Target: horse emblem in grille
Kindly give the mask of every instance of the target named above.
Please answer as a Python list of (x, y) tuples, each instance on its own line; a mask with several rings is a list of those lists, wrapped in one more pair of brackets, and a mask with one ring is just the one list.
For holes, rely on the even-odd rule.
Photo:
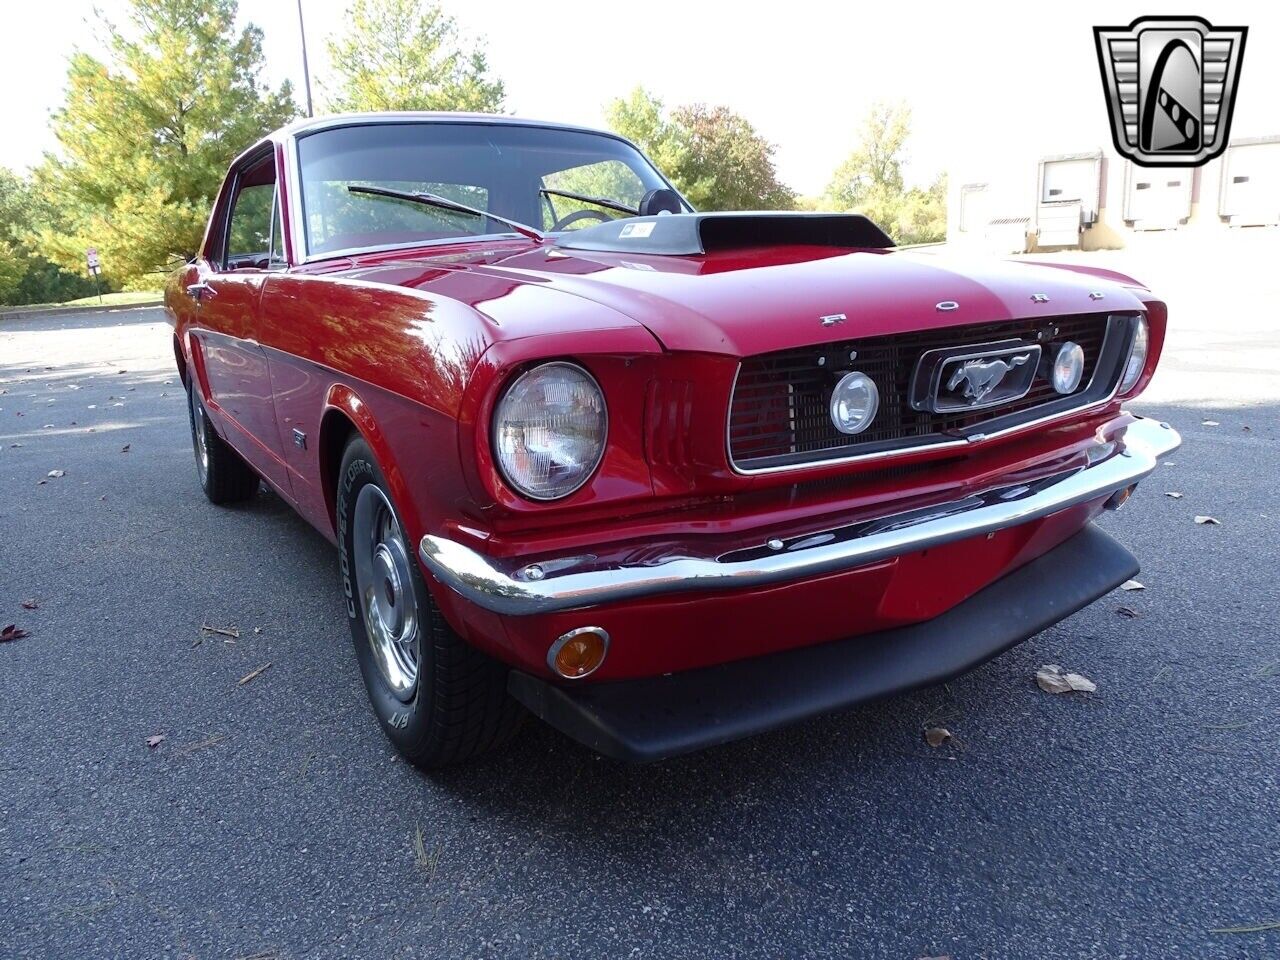
[(1119, 153), (1141, 166), (1199, 166), (1220, 155), (1227, 145), (1247, 27), (1215, 27), (1199, 17), (1146, 17), (1135, 20), (1129, 27), (1095, 27), (1094, 31), (1115, 146)]
[(1028, 362), (1031, 354), (1009, 356), (1008, 359), (979, 360), (969, 360), (956, 367), (946, 383), (946, 390), (953, 392), (959, 391), (961, 396), (971, 404), (979, 404), (998, 387), (1010, 371)]

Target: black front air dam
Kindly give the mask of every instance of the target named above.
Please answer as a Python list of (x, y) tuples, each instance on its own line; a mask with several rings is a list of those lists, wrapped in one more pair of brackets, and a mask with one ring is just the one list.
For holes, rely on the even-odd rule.
[(574, 686), (559, 686), (514, 670), (509, 677), (509, 691), (534, 714), (575, 740), (604, 755), (632, 762), (649, 762), (714, 746), (882, 697), (944, 682), (973, 668), (1074, 613), (1137, 574), (1139, 563), (1126, 549), (1091, 524), (1074, 537), (934, 619), (906, 627), (660, 677)]

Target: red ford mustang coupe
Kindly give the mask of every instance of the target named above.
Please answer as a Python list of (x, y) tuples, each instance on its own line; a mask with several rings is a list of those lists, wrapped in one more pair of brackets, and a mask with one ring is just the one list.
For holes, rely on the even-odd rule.
[(1104, 270), (1008, 262), (959, 266), (903, 250), (860, 215), (695, 212), (632, 143), (608, 133), (499, 117), (379, 113), (304, 121), (272, 135), (233, 162), (198, 256), (171, 281), (166, 296), (177, 366), (187, 387), (199, 482), (215, 504), (246, 499), (265, 481), (339, 547), (341, 589), (368, 695), (384, 731), (409, 760), (426, 767), (467, 759), (507, 739), (528, 711), (604, 755), (641, 761), (676, 755), (958, 675), (1080, 609), (1137, 573), (1135, 558), (1090, 522), (1104, 509), (1117, 509), (1180, 439), (1172, 428), (1122, 410), (1151, 378), (1165, 337), (1166, 306), (1137, 281)]

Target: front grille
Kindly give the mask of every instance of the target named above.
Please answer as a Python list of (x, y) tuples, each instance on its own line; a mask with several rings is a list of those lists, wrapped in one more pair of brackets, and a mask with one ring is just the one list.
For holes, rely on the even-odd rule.
[[(737, 467), (748, 469), (806, 463), (935, 442), (991, 425), (1001, 429), (1038, 416), (1057, 414), (1109, 396), (1120, 372), (1121, 340), (1126, 347), (1131, 318), (1100, 315), (1082, 315), (951, 327), (790, 349), (743, 360), (731, 402), (728, 435), (730, 458)], [(1059, 396), (1045, 377), (1037, 377), (1026, 396), (990, 409), (941, 413), (913, 409), (907, 397), (920, 355), (927, 351), (1013, 339), (1045, 344), (1075, 341), (1084, 349), (1085, 363), (1081, 385), (1073, 395)], [(830, 393), (841, 374), (856, 368), (874, 379), (880, 395), (880, 409), (871, 426), (859, 435), (846, 435), (836, 430), (829, 416)]]

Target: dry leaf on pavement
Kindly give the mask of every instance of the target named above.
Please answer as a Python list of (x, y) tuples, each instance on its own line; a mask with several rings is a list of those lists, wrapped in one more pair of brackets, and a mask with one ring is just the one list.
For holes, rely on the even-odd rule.
[(1201, 515), (1194, 516), (1194, 522), (1199, 525), (1221, 525), (1221, 521), (1211, 516)]
[(65, 471), (60, 469), (55, 469), (48, 472), (47, 477), (52, 478), (60, 478), (65, 476)]
[(1117, 614), (1128, 619), (1134, 619), (1140, 616), (1139, 612), (1133, 608), (1126, 606), (1117, 607)]
[(1073, 673), (1064, 673), (1059, 665), (1049, 663), (1038, 670), (1035, 676), (1038, 684), (1045, 692), (1056, 694), (1075, 692), (1095, 692), (1097, 688), (1096, 684), (1081, 674)]
[(32, 599), (24, 600), (21, 604), (22, 608), (26, 610), (35, 610), (39, 608), (39, 602), (33, 598)]
[(952, 734), (948, 729), (941, 727), (932, 727), (924, 730), (924, 738), (927, 744), (933, 748), (937, 748), (953, 738)]
[(1141, 582), (1130, 579), (1121, 584), (1120, 590), (1129, 591), (1134, 591), (1145, 590), (1145, 586)]
[(10, 624), (0, 629), (0, 643), (14, 641), (28, 637), (30, 634), (26, 630), (19, 628), (14, 624)]
[(157, 734), (146, 738), (146, 743), (148, 747), (153, 749), (159, 746), (166, 738), (164, 734)]

